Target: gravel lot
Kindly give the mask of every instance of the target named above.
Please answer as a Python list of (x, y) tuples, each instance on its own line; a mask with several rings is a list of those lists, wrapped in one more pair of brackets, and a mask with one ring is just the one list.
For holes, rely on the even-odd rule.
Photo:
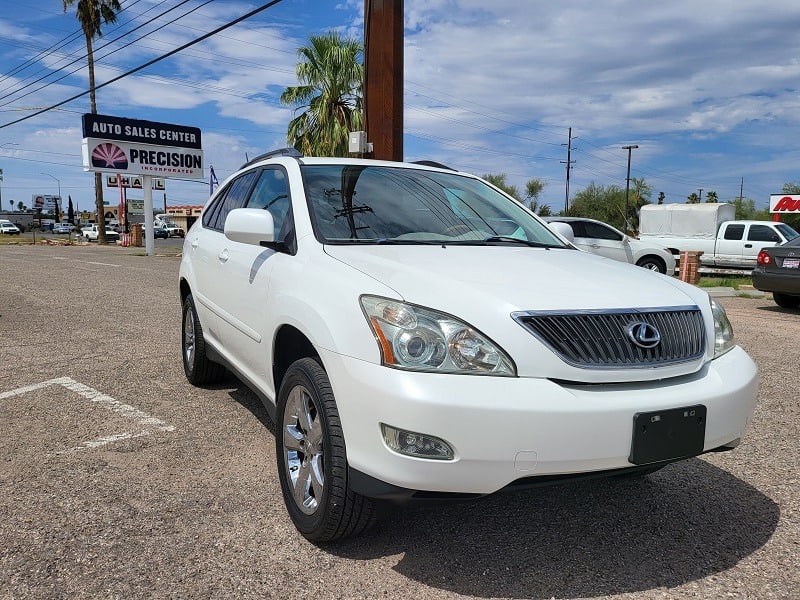
[(235, 380), (202, 391), (191, 387), (183, 377), (179, 351), (178, 259), (174, 256), (141, 257), (142, 248), (96, 247), (0, 246), (0, 419), (0, 598), (463, 598), (800, 598), (800, 506), (798, 488), (800, 421), (797, 388), (800, 312), (779, 309), (770, 298), (722, 298), (741, 344), (759, 363), (762, 389), (755, 418), (741, 448), (682, 462), (641, 480), (599, 480), (500, 495), (465, 504), (407, 508), (395, 513), (363, 537), (330, 547), (314, 547), (297, 534), (285, 513), (275, 468), (273, 425), (253, 395)]

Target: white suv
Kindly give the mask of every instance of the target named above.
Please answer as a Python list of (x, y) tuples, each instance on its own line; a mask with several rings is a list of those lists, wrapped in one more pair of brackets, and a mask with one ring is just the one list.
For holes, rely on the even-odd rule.
[(182, 355), (186, 377), (197, 386), (214, 382), (229, 368), (260, 397), (275, 421), (278, 470), (286, 508), (299, 532), (316, 543), (358, 534), (373, 521), (378, 505), (416, 498), (478, 497), (504, 488), (591, 474), (644, 474), (680, 459), (737, 446), (757, 403), (757, 370), (750, 357), (737, 345), (723, 309), (698, 288), (667, 277), (575, 250), (522, 205), (475, 176), (425, 164), (303, 157), (287, 151), (255, 159), (222, 183), (186, 236), (179, 281), (182, 310)]

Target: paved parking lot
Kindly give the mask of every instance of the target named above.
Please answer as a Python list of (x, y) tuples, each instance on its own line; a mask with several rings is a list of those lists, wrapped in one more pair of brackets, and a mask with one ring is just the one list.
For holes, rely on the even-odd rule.
[(757, 361), (762, 375), (759, 403), (751, 428), (740, 449), (678, 463), (642, 480), (600, 480), (499, 495), (473, 503), (401, 510), (363, 537), (330, 547), (314, 547), (296, 533), (285, 513), (275, 469), (273, 425), (253, 395), (235, 380), (201, 391), (184, 381), (179, 354), (180, 309), (176, 285), (178, 257), (141, 257), (142, 249), (91, 246), (76, 247), (0, 246), (0, 598), (559, 598), (800, 598), (800, 510), (798, 479), (800, 428), (796, 374), (800, 355), (800, 312), (778, 309), (769, 298), (723, 298), (740, 342)]

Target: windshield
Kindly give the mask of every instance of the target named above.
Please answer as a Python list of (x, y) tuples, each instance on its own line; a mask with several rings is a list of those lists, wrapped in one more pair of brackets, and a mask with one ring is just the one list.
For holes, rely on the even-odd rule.
[(781, 223), (780, 223), (775, 226), (783, 235), (788, 241), (794, 240), (800, 236), (791, 226)]
[(535, 219), (524, 208), (481, 181), (464, 175), (395, 167), (355, 165), (303, 165), (301, 169), (316, 237), (324, 243), (341, 244), (366, 243), (381, 243), (512, 244), (562, 248), (566, 247), (550, 230)]

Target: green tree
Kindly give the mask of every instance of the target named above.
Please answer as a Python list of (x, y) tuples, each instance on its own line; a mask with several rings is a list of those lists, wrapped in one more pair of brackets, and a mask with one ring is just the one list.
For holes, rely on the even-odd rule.
[(665, 199), (665, 195), (663, 191), (660, 191), (658, 197), (657, 204), (662, 205), (664, 204)]
[(540, 204), (538, 198), (547, 183), (537, 178), (532, 178), (526, 182), (524, 198), (517, 187), (507, 182), (507, 176), (504, 172), (499, 174), (484, 174), (482, 178), (512, 197), (525, 204), (535, 213), (541, 216), (550, 216), (552, 213), (550, 206), (546, 204)]
[(624, 226), (625, 189), (616, 185), (604, 186), (591, 182), (587, 187), (575, 194), (571, 200), (568, 215), (595, 219), (613, 225), (621, 230)]
[(296, 68), (296, 74), (300, 85), (286, 88), (279, 98), (284, 105), (295, 107), (295, 112), (302, 109), (301, 113), (289, 123), (287, 134), (288, 143), (304, 154), (322, 156), (348, 156), (348, 133), (363, 129), (362, 99), (364, 75), (362, 46), (356, 39), (342, 39), (336, 31), (320, 36), (310, 36), (308, 45), (298, 49), (299, 62)]
[(700, 203), (700, 199), (699, 195), (695, 192), (693, 192), (688, 196), (687, 197), (687, 202), (685, 203), (691, 204), (695, 204)]
[[(602, 186), (593, 182), (573, 197), (568, 215), (595, 219), (609, 224), (621, 230), (625, 228), (626, 189), (616, 185)], [(638, 215), (642, 205), (649, 204), (653, 188), (642, 178), (631, 178), (631, 185), (628, 198), (628, 220), (630, 227), (634, 232), (638, 230)]]
[(708, 203), (718, 203), (719, 201), (717, 192), (712, 190), (707, 193), (705, 202)]
[[(91, 111), (92, 115), (97, 113), (93, 46), (93, 38), (102, 37), (101, 24), (112, 24), (116, 22), (117, 15), (121, 9), (119, 0), (63, 0), (63, 9), (65, 13), (74, 5), (76, 9), (76, 16), (81, 26), (86, 41)], [(102, 222), (104, 209), (103, 200), (103, 189), (102, 174), (98, 172), (95, 176), (95, 197), (98, 222)], [(105, 228), (100, 227), (97, 241), (102, 244), (106, 243)]]
[(738, 220), (771, 220), (770, 214), (768, 208), (757, 210), (755, 201), (752, 199), (741, 197), (736, 197), (731, 203), (736, 207), (735, 218)]
[(23, 211), (24, 207), (24, 205), (22, 201), (18, 201), (20, 202), (17, 202), (17, 208), (19, 211)]

